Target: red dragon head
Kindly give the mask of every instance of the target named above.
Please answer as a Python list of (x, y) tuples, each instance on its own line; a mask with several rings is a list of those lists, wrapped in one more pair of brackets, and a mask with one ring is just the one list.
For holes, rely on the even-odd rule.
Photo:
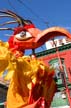
[(9, 17), (15, 20), (16, 21), (13, 21), (5, 22), (3, 25), (7, 24), (18, 23), (18, 26), (14, 28), (0, 28), (0, 30), (12, 30), (14, 31), (12, 37), (11, 35), (9, 41), (8, 39), (9, 44), (9, 48), (12, 49), (14, 49), (18, 51), (24, 51), (26, 49), (35, 49), (39, 47), (45, 43), (47, 41), (52, 38), (56, 36), (63, 36), (61, 35), (66, 36), (69, 38), (71, 38), (71, 34), (65, 29), (60, 27), (54, 27), (48, 28), (45, 30), (41, 30), (37, 29), (34, 25), (30, 20), (26, 20), (21, 17), (15, 13), (9, 10), (2, 11), (0, 10), (1, 15), (0, 16), (1, 17), (6, 17), (10, 18)]

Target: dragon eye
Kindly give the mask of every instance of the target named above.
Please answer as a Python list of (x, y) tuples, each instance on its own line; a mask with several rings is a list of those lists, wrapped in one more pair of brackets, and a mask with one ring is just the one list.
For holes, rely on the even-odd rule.
[(24, 31), (20, 32), (20, 33), (15, 35), (15, 38), (19, 40), (26, 40), (32, 38), (32, 36), (29, 32), (25, 31)]

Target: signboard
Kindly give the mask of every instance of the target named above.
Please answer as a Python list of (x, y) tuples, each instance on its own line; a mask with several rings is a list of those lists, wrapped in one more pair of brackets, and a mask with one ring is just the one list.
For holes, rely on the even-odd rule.
[(45, 45), (46, 47), (46, 49), (50, 49), (55, 48), (54, 42), (55, 42), (55, 43), (57, 47), (71, 43), (71, 40), (69, 38), (65, 37), (61, 39), (56, 39), (55, 38), (53, 43), (53, 40), (47, 41)]

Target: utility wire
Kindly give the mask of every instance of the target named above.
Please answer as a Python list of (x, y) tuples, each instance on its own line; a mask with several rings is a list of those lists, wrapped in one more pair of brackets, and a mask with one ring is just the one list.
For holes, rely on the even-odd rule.
[(32, 14), (36, 16), (36, 18), (39, 18), (43, 23), (48, 24), (48, 22), (47, 22), (42, 18), (38, 16), (40, 15), (38, 15), (29, 7), (21, 0), (17, 0), (19, 3), (29, 10)]
[[(37, 17), (35, 18), (39, 18), (42, 22), (42, 23), (46, 24), (47, 27), (49, 27), (48, 24), (49, 23), (42, 18), (38, 16), (40, 15), (37, 14), (29, 7), (21, 0), (17, 0), (18, 2), (26, 8), (35, 16)], [(12, 4), (10, 0), (6, 0), (8, 1), (8, 3), (15, 12), (18, 13), (16, 10), (16, 9)]]
[(12, 4), (10, 0), (6, 0), (8, 1), (8, 3), (15, 12), (18, 13), (16, 10), (16, 9)]

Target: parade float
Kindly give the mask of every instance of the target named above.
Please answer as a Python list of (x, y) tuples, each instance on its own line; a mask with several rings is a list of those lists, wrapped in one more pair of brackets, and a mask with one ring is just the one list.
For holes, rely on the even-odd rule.
[[(66, 29), (59, 27), (54, 27), (48, 28), (44, 30), (41, 30), (35, 27), (35, 25), (29, 20), (27, 20), (21, 17), (15, 13), (9, 10), (0, 10), (1, 15), (0, 16), (2, 18), (10, 18), (14, 20), (15, 21), (9, 21), (4, 23), (3, 25), (17, 23), (18, 25), (17, 27), (11, 28), (0, 28), (0, 30), (12, 30), (13, 32), (13, 34), (12, 34), (7, 42), (0, 41), (0, 77), (3, 77), (5, 81), (9, 81), (9, 85), (7, 94), (6, 107), (9, 108), (50, 108), (51, 103), (53, 99), (54, 94), (57, 92), (57, 86), (55, 81), (53, 77), (55, 74), (55, 72), (53, 68), (45, 64), (44, 61), (39, 60), (36, 56), (35, 51), (36, 48), (38, 48), (44, 44), (45, 44), (45, 42), (57, 36), (65, 36), (71, 39), (71, 35)], [(32, 50), (32, 54), (30, 56), (26, 56), (25, 54), (25, 50), (29, 50), (30, 49)], [(63, 72), (62, 67), (59, 68), (61, 68), (61, 72)], [(66, 84), (65, 87), (67, 87)], [(3, 75), (4, 73), (4, 76)], [(68, 94), (68, 91), (67, 92)], [(68, 95), (69, 97), (69, 94)]]

